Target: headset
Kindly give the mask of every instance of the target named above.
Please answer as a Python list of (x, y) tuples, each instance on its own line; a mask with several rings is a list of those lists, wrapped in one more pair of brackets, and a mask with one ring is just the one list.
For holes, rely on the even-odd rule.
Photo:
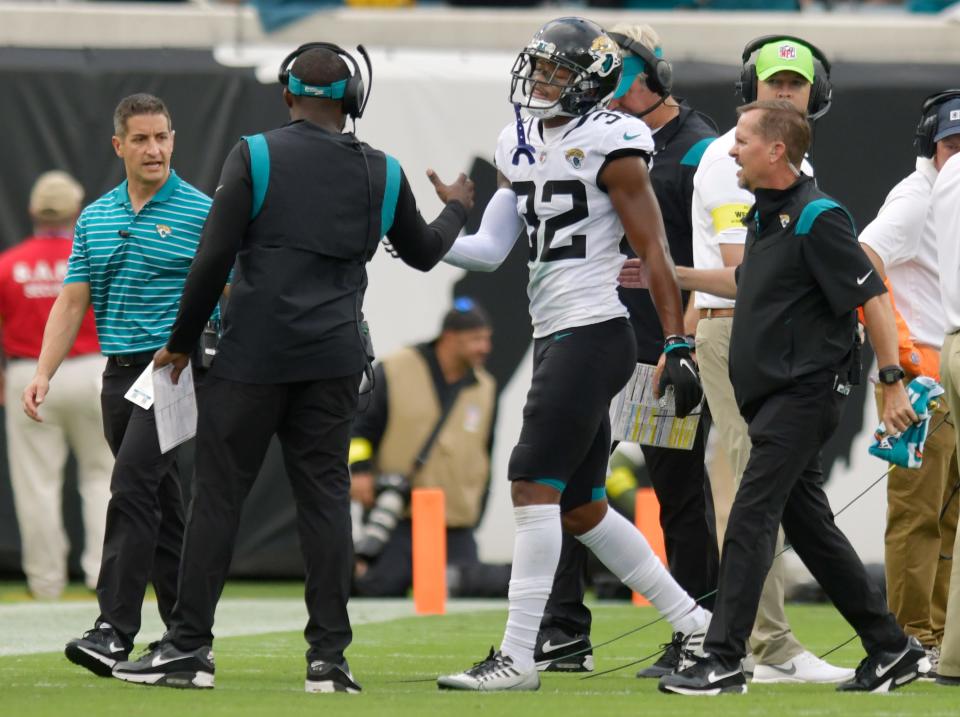
[(795, 36), (778, 34), (760, 36), (750, 41), (745, 47), (742, 53), (742, 65), (740, 77), (735, 87), (745, 103), (755, 102), (757, 95), (757, 76), (755, 64), (749, 61), (754, 52), (771, 42), (778, 40), (786, 40), (796, 42), (808, 48), (814, 58), (814, 79), (811, 88), (808, 106), (808, 118), (812, 121), (820, 118), (828, 112), (832, 104), (832, 84), (830, 80), (831, 64), (823, 52), (811, 43)]
[(916, 130), (914, 143), (920, 157), (932, 158), (936, 152), (936, 143), (933, 139), (937, 132), (939, 124), (938, 113), (940, 105), (953, 99), (960, 99), (960, 89), (952, 89), (935, 93), (927, 97), (923, 102), (921, 108), (921, 118)]
[(644, 74), (646, 85), (650, 91), (663, 97), (671, 94), (673, 82), (673, 69), (670, 63), (641, 43), (633, 40), (629, 37), (620, 33), (607, 33), (621, 48), (634, 54), (644, 62), (646, 70)]
[[(344, 112), (354, 121), (363, 115), (370, 94), (365, 89), (359, 63), (351, 54), (335, 44), (324, 42), (310, 42), (302, 45), (288, 55), (281, 63), (278, 74), (278, 81), (294, 95), (342, 100)], [(312, 49), (324, 49), (334, 53), (346, 60), (351, 69), (350, 77), (324, 86), (308, 85), (291, 73), (290, 66), (298, 56)], [(368, 83), (372, 88), (372, 65), (368, 54), (363, 45), (358, 45), (357, 50), (364, 60), (367, 68)]]

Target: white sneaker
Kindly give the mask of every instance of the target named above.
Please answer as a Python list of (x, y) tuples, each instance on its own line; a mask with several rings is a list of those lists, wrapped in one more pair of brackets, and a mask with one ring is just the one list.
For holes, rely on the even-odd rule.
[(534, 664), (527, 670), (520, 670), (514, 666), (512, 658), (490, 648), (489, 656), (463, 672), (438, 677), (437, 684), (440, 689), (475, 691), (529, 691), (538, 690), (540, 686), (539, 672)]
[(925, 656), (919, 661), (919, 679), (925, 681), (931, 681), (936, 680), (940, 657), (940, 646), (924, 646)]
[(839, 683), (853, 678), (855, 673), (853, 669), (834, 666), (817, 657), (809, 651), (805, 651), (786, 662), (776, 665), (756, 664), (752, 679), (753, 683)]

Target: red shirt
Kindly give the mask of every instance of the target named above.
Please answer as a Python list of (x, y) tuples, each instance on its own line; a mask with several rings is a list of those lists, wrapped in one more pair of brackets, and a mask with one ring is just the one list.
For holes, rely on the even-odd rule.
[[(39, 358), (44, 328), (53, 303), (61, 290), (73, 239), (66, 237), (44, 236), (28, 238), (20, 244), (0, 254), (0, 320), (2, 324), (2, 345), (4, 353), (9, 357)], [(89, 309), (84, 319), (69, 356), (74, 356), (100, 352), (93, 312)]]

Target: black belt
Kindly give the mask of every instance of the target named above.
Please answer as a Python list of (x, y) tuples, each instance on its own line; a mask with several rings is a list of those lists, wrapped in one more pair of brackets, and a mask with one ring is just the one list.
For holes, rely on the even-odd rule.
[(151, 363), (156, 352), (154, 351), (146, 351), (137, 353), (112, 355), (108, 356), (108, 361), (119, 367), (135, 367), (144, 366)]

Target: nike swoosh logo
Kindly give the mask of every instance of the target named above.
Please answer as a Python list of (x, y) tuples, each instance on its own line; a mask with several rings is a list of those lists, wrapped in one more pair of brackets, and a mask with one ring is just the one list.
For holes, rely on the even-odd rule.
[(548, 640), (543, 643), (541, 650), (545, 653), (555, 651), (562, 648), (577, 644), (580, 640), (575, 640), (559, 644), (553, 644)]
[(898, 663), (902, 655), (899, 655), (896, 659), (886, 666), (878, 665), (875, 671), (877, 677), (881, 677), (893, 667)]
[(871, 270), (866, 273), (863, 277), (858, 277), (857, 279), (857, 283), (858, 285), (862, 285), (868, 278), (873, 272), (872, 268)]
[(707, 678), (709, 682), (713, 683), (739, 674), (740, 670), (734, 670), (730, 672), (718, 675), (717, 675), (715, 671), (712, 671), (708, 674)]
[(108, 648), (111, 652), (123, 652), (123, 647), (112, 641), (111, 641)]
[(554, 335), (554, 339), (555, 341), (559, 341), (573, 334), (571, 333), (573, 332), (568, 332), (566, 333), (559, 333)]
[(774, 665), (766, 665), (770, 668), (785, 675), (791, 676), (797, 673), (797, 668), (795, 664), (791, 663), (789, 668), (785, 668), (780, 666)]
[(681, 359), (680, 364), (685, 368), (697, 379), (697, 373), (690, 362), (686, 359)]
[(187, 659), (191, 656), (189, 655), (184, 655), (166, 659), (162, 658), (159, 654), (152, 659), (151, 665), (153, 667), (158, 667), (175, 661)]
[(623, 139), (629, 141), (641, 136), (642, 134), (643, 133), (638, 133), (633, 135), (629, 135), (629, 134), (625, 132), (623, 136)]

